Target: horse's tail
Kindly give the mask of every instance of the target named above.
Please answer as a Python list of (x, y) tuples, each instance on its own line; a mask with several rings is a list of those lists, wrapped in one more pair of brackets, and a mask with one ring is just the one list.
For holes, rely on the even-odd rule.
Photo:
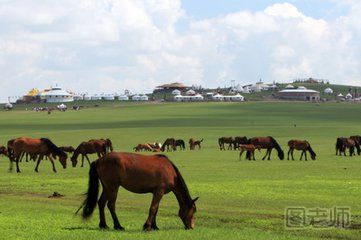
[(56, 146), (52, 141), (47, 138), (41, 138), (41, 140), (45, 145), (46, 143), (46, 145), (51, 152), (59, 156), (66, 156), (66, 153)]
[(98, 161), (95, 161), (90, 164), (88, 190), (86, 194), (86, 198), (81, 206), (76, 213), (78, 213), (79, 210), (83, 208), (82, 217), (85, 220), (89, 218), (92, 214), (97, 204), (99, 191), (99, 177), (97, 171), (97, 167)]
[(284, 153), (282, 149), (278, 143), (274, 138), (269, 136), (269, 137), (271, 140), (271, 142), (274, 146), (278, 153), (278, 158), (279, 156), (280, 160), (283, 160), (284, 158)]

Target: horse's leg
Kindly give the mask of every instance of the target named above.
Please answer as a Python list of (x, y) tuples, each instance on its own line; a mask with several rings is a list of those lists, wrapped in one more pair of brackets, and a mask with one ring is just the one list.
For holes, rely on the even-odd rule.
[(241, 161), (241, 157), (244, 152), (244, 150), (243, 148), (240, 152), (239, 158)]
[(308, 161), (307, 156), (307, 151), (306, 150), (302, 150), (304, 151), (305, 161)]
[(20, 155), (16, 157), (16, 163), (17, 173), (21, 173), (19, 166), (19, 161), (21, 156)]
[(108, 189), (107, 193), (108, 199), (107, 206), (111, 214), (114, 224), (114, 229), (119, 230), (124, 230), (124, 229), (120, 224), (117, 216), (115, 210), (117, 196), (119, 187), (113, 187), (110, 189)]
[(87, 155), (86, 153), (85, 156), (89, 164), (90, 167), (90, 163), (91, 164), (88, 156)]
[[(157, 191), (153, 193), (153, 197), (149, 211), (149, 215), (148, 218), (143, 226), (143, 230), (149, 231), (150, 230), (158, 230), (158, 228), (155, 224), (155, 218), (159, 207), (159, 203), (161, 199), (163, 196), (163, 192), (159, 191)], [(155, 225), (154, 227), (151, 225)]]
[(104, 189), (104, 187), (101, 195), (98, 201), (99, 213), (100, 222), (99, 223), (99, 227), (103, 229), (107, 229), (108, 227), (106, 223), (105, 215), (104, 211), (107, 200), (106, 193)]
[(56, 171), (53, 157), (50, 155), (48, 157), (51, 163), (53, 168), (53, 172), (55, 173), (58, 171)]
[(300, 157), (300, 161), (301, 161), (304, 154), (304, 153), (303, 149)]
[(269, 149), (268, 159), (269, 161), (271, 156), (272, 150), (272, 149), (273, 148)]
[(292, 148), (291, 153), (292, 160), (294, 161), (294, 148)]
[(256, 160), (255, 157), (255, 150), (252, 150), (252, 154), (254, 162)]
[(266, 155), (261, 159), (264, 160), (265, 160), (268, 154), (268, 150), (267, 148)]
[(289, 148), (287, 159), (288, 160), (289, 160), (289, 156), (291, 151), (291, 148)]
[(38, 172), (38, 166), (39, 166), (41, 159), (42, 161), (41, 155), (39, 155), (38, 158), (36, 166), (34, 170), (36, 172)]
[(84, 165), (84, 154), (82, 154), (82, 162), (81, 167), (85, 166)]

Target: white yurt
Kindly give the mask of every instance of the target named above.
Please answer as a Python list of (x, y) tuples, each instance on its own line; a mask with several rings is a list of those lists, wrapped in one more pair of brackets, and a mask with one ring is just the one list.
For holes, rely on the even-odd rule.
[(250, 90), (248, 86), (247, 86), (243, 88), (243, 93), (250, 93)]
[(142, 101), (148, 101), (149, 99), (149, 97), (148, 96), (144, 94), (145, 95), (141, 95), (139, 100)]
[(123, 101), (128, 101), (129, 99), (130, 98), (126, 95), (119, 95), (118, 98), (118, 100)]
[(137, 95), (132, 96), (132, 100), (135, 101), (140, 101), (140, 96), (136, 94)]
[(115, 98), (114, 94), (103, 94), (102, 97), (103, 100), (107, 100), (110, 101), (115, 99)]
[(344, 97), (347, 99), (352, 99), (353, 97), (351, 93), (349, 93)]
[(92, 97), (91, 95), (91, 100), (100, 100), (103, 98), (99, 95), (93, 95)]
[(223, 99), (223, 95), (219, 94), (214, 95), (212, 98), (214, 101), (222, 101)]
[(172, 91), (172, 94), (175, 95), (181, 95), (181, 91), (177, 89), (176, 89)]
[(87, 101), (91, 100), (91, 97), (88, 95), (84, 95), (83, 98), (83, 100)]
[(325, 94), (332, 94), (333, 92), (334, 91), (330, 88), (326, 88), (324, 91)]
[(244, 97), (242, 95), (238, 94), (237, 94), (233, 96), (232, 95), (232, 100), (235, 101), (244, 101)]
[(54, 87), (50, 90), (44, 93), (44, 98), (47, 103), (71, 102), (74, 101), (73, 95), (64, 90), (63, 90), (59, 87)]
[(340, 98), (344, 97), (345, 96), (341, 93), (336, 96)]
[(4, 105), (4, 109), (9, 110), (13, 109), (13, 105), (11, 103), (7, 103)]
[(191, 89), (187, 91), (186, 94), (187, 95), (194, 95), (197, 93), (193, 90)]
[(181, 95), (175, 95), (174, 98), (175, 101), (180, 102), (183, 100), (183, 96)]
[(196, 101), (203, 101), (204, 99), (204, 98), (201, 94), (197, 94), (192, 98)]
[(287, 89), (294, 89), (295, 87), (293, 85), (289, 84), (284, 88)]
[(58, 105), (57, 108), (59, 110), (66, 110), (67, 108), (67, 106), (66, 105), (62, 103), (63, 104)]

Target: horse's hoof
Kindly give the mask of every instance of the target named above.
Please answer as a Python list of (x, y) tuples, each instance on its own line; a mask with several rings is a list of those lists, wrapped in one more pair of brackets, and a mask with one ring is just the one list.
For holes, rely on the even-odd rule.
[(21, 173), (21, 171), (19, 170), (17, 170), (17, 173)]
[(146, 222), (143, 226), (143, 231), (152, 231), (153, 230), (152, 226), (147, 224)]
[(114, 229), (120, 231), (125, 231), (125, 228), (121, 226), (114, 226)]

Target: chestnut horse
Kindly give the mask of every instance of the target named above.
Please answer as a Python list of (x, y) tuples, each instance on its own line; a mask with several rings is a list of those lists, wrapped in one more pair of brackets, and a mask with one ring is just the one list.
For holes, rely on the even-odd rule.
[(102, 140), (98, 140), (92, 139), (92, 140), (85, 142), (80, 143), (78, 147), (76, 148), (72, 157), (71, 156), (72, 166), (76, 168), (77, 163), (77, 159), (79, 155), (82, 155), (82, 162), (81, 167), (85, 166), (84, 165), (84, 158), (86, 158), (90, 166), (90, 161), (88, 156), (86, 155), (91, 154), (97, 154), (99, 158), (104, 155), (105, 155), (107, 151), (107, 147)]
[(189, 139), (190, 150), (194, 150), (197, 145), (199, 150), (200, 148), (201, 150), (201, 143), (202, 143), (204, 139), (198, 140), (196, 141), (192, 138)]
[(240, 144), (238, 148), (240, 149), (240, 153), (239, 157), (240, 161), (241, 159), (242, 154), (246, 151), (248, 153), (248, 157), (247, 155), (246, 158), (247, 160), (251, 160), (251, 157), (255, 162), (255, 151), (257, 148), (260, 152), (260, 148), (258, 146), (256, 147), (255, 145), (251, 144)]
[(232, 149), (232, 145), (234, 144), (234, 140), (233, 137), (222, 137), (218, 139), (218, 143), (220, 148), (220, 150), (226, 150), (224, 145), (226, 144), (230, 144), (228, 146), (228, 150)]
[(113, 147), (112, 142), (109, 138), (105, 139), (101, 138), (102, 139), (92, 139), (88, 141), (91, 142), (98, 142), (104, 145), (105, 147), (105, 153), (103, 154), (110, 152), (114, 151), (113, 150)]
[(38, 167), (40, 163), (44, 156), (48, 157), (52, 164), (53, 170), (56, 173), (53, 156), (59, 156), (59, 160), (65, 170), (66, 166), (66, 161), (67, 157), (66, 153), (57, 147), (53, 142), (46, 138), (37, 139), (21, 137), (14, 140), (12, 147), (13, 151), (13, 155), (10, 158), (10, 170), (12, 170), (12, 162), (15, 161), (16, 163), (17, 172), (19, 173), (21, 172), (19, 166), (19, 161), (23, 153), (27, 153), (31, 156), (37, 155), (38, 157), (37, 163), (35, 169), (36, 172), (38, 172)]
[(173, 138), (167, 138), (163, 144), (161, 148), (161, 151), (164, 152), (165, 150), (166, 147), (167, 149), (167, 151), (176, 151), (176, 140)]
[[(116, 152), (112, 152), (91, 163), (89, 174), (89, 184), (86, 198), (84, 202), (77, 212), (83, 207), (82, 218), (87, 220), (92, 214), (98, 202), (100, 220), (99, 225), (100, 228), (107, 228), (104, 210), (106, 204), (112, 216), (115, 230), (124, 230), (118, 220), (115, 210), (117, 195), (120, 185), (131, 192), (139, 194), (152, 193), (153, 197), (149, 211), (149, 215), (143, 227), (144, 230), (158, 230), (156, 223), (156, 217), (160, 201), (164, 195), (170, 192), (174, 193), (179, 203), (180, 209), (178, 214), (184, 224), (186, 229), (194, 229), (194, 215), (196, 211), (196, 207), (195, 203), (198, 198), (192, 199), (190, 195), (186, 184), (181, 174), (175, 165), (164, 155), (158, 155), (148, 156), (137, 154)], [(102, 186), (102, 193), (98, 201), (99, 187), (99, 179)]]
[(287, 159), (289, 160), (290, 153), (293, 161), (294, 159), (293, 153), (295, 149), (301, 151), (302, 151), (301, 157), (300, 158), (300, 162), (302, 159), (304, 155), (307, 162), (307, 150), (310, 153), (312, 160), (316, 160), (316, 154), (311, 147), (308, 141), (304, 140), (305, 141), (299, 140), (290, 140), (288, 143), (289, 149), (288, 153), (288, 157)]
[(356, 147), (358, 155), (360, 155), (361, 153), (361, 149), (359, 143), (355, 137), (354, 135), (353, 137), (347, 138), (341, 137), (337, 138), (336, 147), (336, 155), (340, 155), (343, 153), (345, 157), (346, 155), (346, 148), (349, 148), (350, 157), (351, 156), (355, 155), (354, 150)]
[[(274, 138), (270, 136), (266, 137), (257, 137), (249, 139), (248, 143), (251, 144), (252, 144), (262, 149), (267, 149), (266, 155), (261, 159), (264, 160), (265, 160), (268, 155), (268, 160), (270, 160), (271, 153), (273, 148), (274, 148), (277, 150), (279, 159), (282, 160), (284, 159), (284, 153), (280, 146)], [(249, 152), (247, 152), (247, 156), (249, 159)]]

